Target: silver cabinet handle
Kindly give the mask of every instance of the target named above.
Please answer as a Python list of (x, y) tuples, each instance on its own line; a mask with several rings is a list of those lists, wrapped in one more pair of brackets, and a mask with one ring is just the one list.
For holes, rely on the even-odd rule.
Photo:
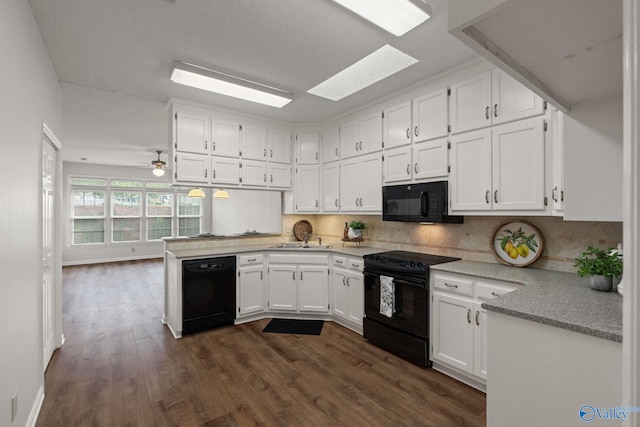
[(216, 151), (214, 150), (216, 150), (216, 142), (214, 141), (212, 141), (212, 150)]
[(476, 311), (475, 316), (475, 321), (476, 325), (480, 326), (479, 319), (479, 311)]
[(499, 190), (495, 190), (494, 193), (494, 201), (497, 205), (498, 201), (497, 197), (498, 191)]
[(564, 192), (562, 189), (560, 192), (560, 201), (563, 202), (564, 200)]
[(270, 177), (270, 181), (272, 184), (273, 180), (273, 176), (271, 173)]
[[(216, 177), (216, 170), (214, 169), (213, 171), (212, 178), (215, 179)], [(206, 177), (206, 174), (205, 175)]]
[(488, 205), (490, 203), (489, 196), (490, 192), (488, 189), (485, 193), (485, 200)]
[(415, 126), (414, 130), (414, 134), (417, 138), (418, 134), (418, 126)]
[(318, 207), (318, 201), (316, 198), (315, 203), (315, 207)]
[(205, 150), (209, 149), (208, 148), (208, 142), (209, 141), (205, 140), (204, 143)]
[(338, 207), (338, 200), (336, 197), (335, 202), (335, 206)]
[(346, 276), (343, 276), (342, 282), (343, 280), (343, 285), (346, 286)]
[(267, 180), (267, 176), (265, 172), (263, 182), (266, 182)]
[(350, 286), (349, 280), (350, 282), (350, 277), (346, 277), (347, 281), (346, 279), (347, 286)]
[(498, 117), (498, 113), (497, 111), (498, 105), (496, 104), (498, 103), (494, 104), (494, 117)]
[(293, 271), (292, 274), (293, 280), (295, 280), (295, 271)]
[(467, 309), (467, 320), (470, 325), (471, 323), (471, 309)]
[(270, 156), (272, 159), (273, 155), (273, 149), (270, 149)]
[(300, 274), (300, 280), (303, 280), (303, 271), (301, 271)]
[(359, 142), (359, 148), (361, 152), (362, 150), (362, 141)]
[(315, 155), (315, 160), (318, 160), (318, 152), (316, 152)]
[(458, 285), (456, 284), (450, 284), (446, 282), (443, 284), (447, 287), (452, 288), (458, 288)]
[(417, 175), (418, 171), (418, 163), (415, 163), (414, 166), (414, 171)]
[(360, 206), (358, 204), (358, 198), (356, 198), (355, 201), (356, 206)]
[(552, 198), (554, 202), (558, 202), (558, 199), (556, 193), (558, 189), (556, 185), (552, 190)]
[(208, 176), (208, 171), (209, 170), (205, 169), (204, 177), (207, 178)]
[(338, 156), (338, 147), (336, 147), (335, 150), (335, 155)]
[(254, 262), (258, 259), (256, 258), (251, 258), (253, 259), (248, 259), (247, 262)]
[(357, 143), (356, 141), (355, 146), (356, 151), (358, 151), (358, 141)]
[(411, 131), (409, 127), (408, 129), (407, 127), (406, 134), (407, 139), (409, 139), (411, 135)]
[(362, 197), (360, 197), (359, 200), (359, 206), (361, 207), (363, 206)]
[(263, 150), (263, 157), (266, 157), (267, 155), (267, 151), (265, 147)]
[(502, 295), (496, 292), (492, 291), (491, 294), (492, 296), (497, 297), (501, 296)]
[(263, 280), (263, 272), (261, 269), (260, 274), (260, 279)]
[(490, 107), (488, 106), (486, 106), (485, 112), (485, 116), (487, 120), (490, 119), (490, 112), (489, 114)]
[(408, 164), (406, 170), (408, 175), (410, 175), (410, 170), (411, 172), (410, 165), (411, 164)]

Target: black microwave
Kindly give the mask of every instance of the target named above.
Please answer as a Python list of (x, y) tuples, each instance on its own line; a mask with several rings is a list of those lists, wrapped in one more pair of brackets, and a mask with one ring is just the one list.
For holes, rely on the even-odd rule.
[(448, 216), (448, 181), (443, 181), (389, 186), (384, 186), (382, 194), (383, 202), (383, 221), (423, 222), (428, 223), (463, 223), (463, 216)]

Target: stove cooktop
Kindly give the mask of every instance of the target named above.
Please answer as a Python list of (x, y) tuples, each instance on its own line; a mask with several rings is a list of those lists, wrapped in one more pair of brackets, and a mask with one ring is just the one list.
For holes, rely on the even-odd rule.
[(365, 266), (369, 265), (381, 268), (388, 266), (399, 268), (404, 268), (412, 270), (419, 270), (428, 271), (429, 266), (459, 260), (459, 258), (441, 256), (437, 255), (413, 252), (405, 251), (387, 251), (364, 256)]

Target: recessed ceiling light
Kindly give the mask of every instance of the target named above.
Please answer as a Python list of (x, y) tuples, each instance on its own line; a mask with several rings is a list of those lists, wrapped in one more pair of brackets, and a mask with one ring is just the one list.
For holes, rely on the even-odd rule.
[(333, 0), (337, 3), (368, 20), (376, 25), (397, 36), (401, 36), (412, 29), (424, 22), (431, 17), (431, 10), (430, 6), (420, 0)]
[(280, 108), (292, 101), (292, 97), (290, 93), (265, 85), (224, 73), (185, 63), (178, 61), (174, 61), (173, 68), (170, 79), (177, 83), (220, 94), (267, 105)]
[(306, 92), (332, 100), (337, 101), (369, 86), (402, 70), (418, 62), (418, 60), (389, 45), (384, 46), (357, 62), (348, 67)]

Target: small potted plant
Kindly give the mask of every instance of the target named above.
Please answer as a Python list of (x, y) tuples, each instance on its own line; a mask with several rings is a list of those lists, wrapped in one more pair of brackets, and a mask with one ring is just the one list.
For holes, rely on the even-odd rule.
[(612, 287), (612, 280), (614, 276), (620, 276), (622, 273), (622, 260), (618, 252), (613, 250), (613, 248), (603, 249), (590, 246), (579, 257), (575, 259), (575, 267), (578, 267), (577, 275), (582, 276), (589, 276), (590, 280), (590, 285), (592, 289), (602, 291), (611, 291)]
[(362, 231), (365, 227), (366, 229), (366, 224), (363, 222), (359, 220), (351, 220), (348, 225), (349, 229), (348, 233), (348, 237), (352, 239), (357, 238), (362, 238)]

